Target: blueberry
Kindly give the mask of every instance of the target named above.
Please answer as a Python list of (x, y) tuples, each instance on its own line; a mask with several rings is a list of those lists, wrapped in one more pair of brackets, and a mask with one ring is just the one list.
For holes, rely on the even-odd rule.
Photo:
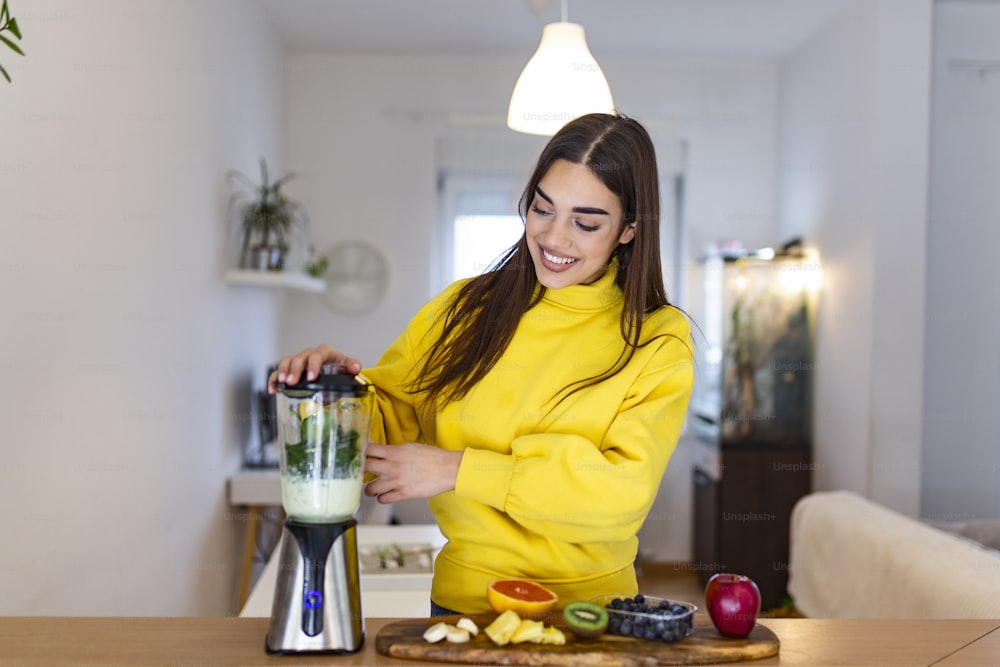
[(645, 598), (643, 594), (638, 594), (634, 597), (634, 601), (640, 604), (642, 604), (645, 602)]
[(632, 624), (627, 620), (622, 622), (619, 629), (621, 634), (626, 635), (630, 635), (632, 632)]

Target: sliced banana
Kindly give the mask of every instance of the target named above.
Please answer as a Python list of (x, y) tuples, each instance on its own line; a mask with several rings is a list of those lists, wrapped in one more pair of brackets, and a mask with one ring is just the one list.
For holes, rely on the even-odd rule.
[(462, 643), (470, 641), (470, 633), (468, 630), (454, 626), (448, 626), (446, 637), (447, 641), (453, 643)]
[(470, 635), (474, 637), (478, 635), (479, 629), (477, 625), (470, 619), (466, 617), (462, 617), (456, 624), (456, 627), (464, 629), (468, 631)]
[(423, 634), (423, 638), (430, 643), (435, 643), (440, 641), (448, 636), (449, 625), (443, 622), (439, 622), (427, 628)]
[(478, 633), (478, 627), (469, 618), (461, 618), (457, 625), (453, 625), (442, 622), (436, 623), (427, 628), (423, 634), (423, 638), (429, 643), (436, 643), (444, 639), (453, 643), (462, 643), (470, 641), (471, 637)]

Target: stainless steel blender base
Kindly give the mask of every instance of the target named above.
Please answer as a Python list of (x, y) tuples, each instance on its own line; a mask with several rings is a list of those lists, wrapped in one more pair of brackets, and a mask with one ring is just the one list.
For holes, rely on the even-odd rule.
[(307, 653), (355, 653), (362, 647), (365, 631), (361, 603), (355, 520), (337, 524), (309, 524), (287, 519), (285, 523), (279, 554), (279, 565), (270, 623), (264, 649), (270, 654)]

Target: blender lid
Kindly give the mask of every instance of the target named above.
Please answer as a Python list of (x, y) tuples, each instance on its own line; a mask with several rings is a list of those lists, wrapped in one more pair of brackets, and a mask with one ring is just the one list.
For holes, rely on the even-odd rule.
[(278, 391), (286, 391), (329, 392), (359, 396), (365, 395), (371, 391), (372, 385), (362, 377), (349, 374), (343, 366), (338, 364), (327, 364), (322, 367), (319, 376), (312, 380), (307, 380), (304, 374), (299, 378), (299, 382), (291, 385), (283, 382), (277, 384)]

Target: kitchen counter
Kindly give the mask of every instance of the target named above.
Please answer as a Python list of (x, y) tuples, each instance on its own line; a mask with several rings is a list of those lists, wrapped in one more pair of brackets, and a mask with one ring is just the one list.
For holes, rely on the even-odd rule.
[[(360, 575), (363, 613), (367, 616), (424, 617), (429, 614), (432, 566), (425, 571), (411, 571), (405, 568), (399, 570), (389, 569), (380, 571), (365, 568), (365, 550), (399, 544), (404, 550), (423, 547), (429, 550), (424, 556), (430, 564), (446, 540), (436, 525), (374, 525), (358, 524), (357, 529), (357, 541), (362, 567)], [(279, 564), (276, 552), (269, 560), (240, 611), (239, 616), (270, 617)]]
[[(200, 665), (418, 665), (418, 661), (390, 659), (376, 653), (374, 639), (379, 629), (394, 619), (370, 618), (366, 620), (367, 638), (360, 653), (345, 656), (269, 657), (263, 650), (268, 618), (213, 618), (0, 617), (0, 661), (4, 665), (42, 666), (63, 665), (171, 665), (176, 667)], [(776, 633), (782, 643), (779, 656), (731, 665), (785, 666), (850, 665), (921, 665), (976, 666), (995, 664), (1000, 646), (1000, 620), (852, 619), (762, 619), (761, 623)]]

